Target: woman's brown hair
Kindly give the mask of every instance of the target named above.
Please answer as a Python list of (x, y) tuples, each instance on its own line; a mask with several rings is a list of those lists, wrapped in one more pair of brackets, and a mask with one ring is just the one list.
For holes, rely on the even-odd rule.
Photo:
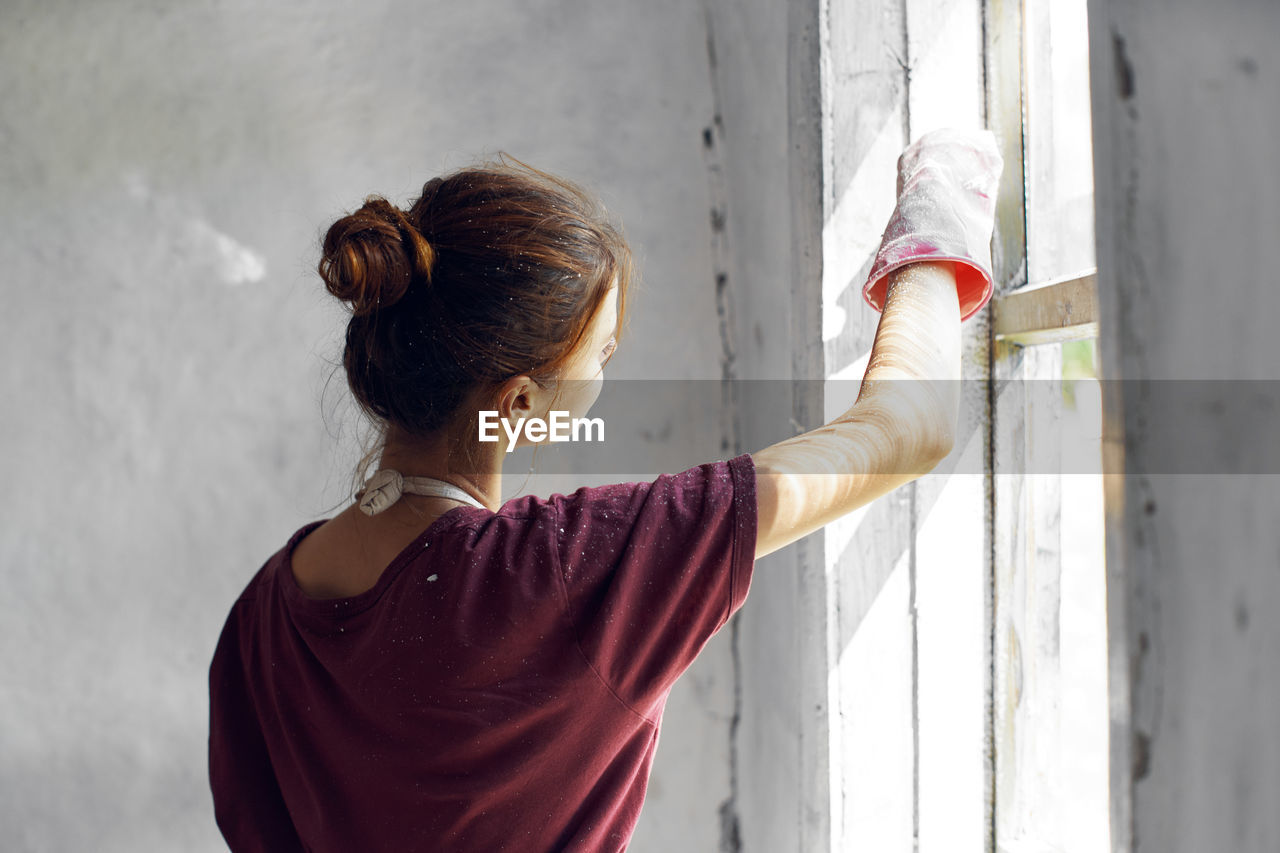
[[(406, 211), (379, 196), (369, 196), (361, 208), (337, 221), (326, 232), (318, 270), (330, 293), (351, 305), (343, 362), (353, 396), (383, 437), (391, 424), (417, 438), (476, 426), (475, 413), (459, 412), (471, 392), (494, 390), (510, 377), (527, 374), (543, 387), (553, 386), (563, 365), (574, 353), (614, 282), (618, 285), (618, 317), (621, 330), (634, 265), (628, 245), (599, 202), (578, 185), (501, 154), (500, 159), (431, 179)], [(367, 452), (355, 476), (358, 482), (378, 448)]]

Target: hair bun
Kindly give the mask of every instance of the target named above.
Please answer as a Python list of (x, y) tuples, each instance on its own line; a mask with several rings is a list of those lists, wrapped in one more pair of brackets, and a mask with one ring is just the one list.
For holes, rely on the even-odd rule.
[(327, 231), (318, 270), (329, 292), (339, 299), (351, 303), (355, 315), (362, 315), (393, 304), (403, 297), (416, 277), (430, 282), (436, 252), (403, 212), (384, 198), (375, 195), (367, 198), (360, 209), (338, 220)]

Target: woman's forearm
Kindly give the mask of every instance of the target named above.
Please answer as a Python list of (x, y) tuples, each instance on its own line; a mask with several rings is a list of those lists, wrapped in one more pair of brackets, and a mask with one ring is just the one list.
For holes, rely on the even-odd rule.
[(959, 413), (961, 365), (961, 323), (953, 262), (923, 262), (910, 264), (891, 274), (885, 303), (858, 399), (845, 416), (890, 419), (897, 429), (907, 432), (903, 439), (925, 452), (946, 455), (952, 447)]

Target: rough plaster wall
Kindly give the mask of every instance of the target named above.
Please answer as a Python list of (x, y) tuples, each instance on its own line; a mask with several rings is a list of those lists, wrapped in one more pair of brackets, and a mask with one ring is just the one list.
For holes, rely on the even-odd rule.
[[(1275, 464), (1275, 367), (1280, 361), (1274, 322), (1280, 313), (1272, 247), (1280, 230), (1280, 188), (1273, 141), (1280, 135), (1280, 67), (1273, 48), (1280, 33), (1280, 5), (1239, 0), (1213, 4), (1093, 1), (1090, 12), (1102, 370), (1105, 384), (1104, 437), (1113, 471), (1126, 470), (1128, 477), (1108, 477), (1106, 536), (1111, 646), (1113, 836), (1116, 851), (1274, 851), (1280, 847), (1280, 743), (1273, 734), (1280, 711), (1280, 624), (1272, 617), (1280, 605), (1280, 477)], [(1269, 384), (1212, 383), (1217, 399), (1180, 402), (1179, 384), (1142, 388), (1136, 380), (1259, 379)], [(1186, 462), (1205, 474), (1170, 474), (1172, 464)]]
[[(498, 149), (595, 186), (627, 225), (647, 279), (610, 376), (716, 377), (720, 372), (703, 133), (712, 111), (702, 9), (689, 2), (284, 3), (146, 2), (79, 3), (24, 0), (0, 9), (0, 235), (8, 329), (0, 341), (5, 389), (1, 567), (9, 592), (0, 610), (5, 669), (0, 684), (0, 820), (9, 850), (220, 850), (205, 779), (207, 661), (230, 601), (258, 566), (304, 521), (334, 513), (343, 496), (355, 443), (341, 373), (329, 380), (344, 320), (313, 274), (321, 228), (373, 191), (404, 202), (432, 175)], [(728, 731), (733, 705), (728, 634), (716, 638), (673, 694), (634, 850), (710, 850), (720, 841), (718, 806), (729, 797)]]

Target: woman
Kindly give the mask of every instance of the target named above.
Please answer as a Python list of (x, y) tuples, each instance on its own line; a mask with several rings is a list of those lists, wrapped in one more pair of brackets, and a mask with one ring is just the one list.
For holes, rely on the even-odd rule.
[(352, 306), (343, 362), (354, 397), (382, 431), (378, 470), (338, 516), (305, 525), (261, 568), (230, 611), (211, 665), (210, 775), (218, 824), (233, 851), (621, 851), (639, 816), (668, 690), (712, 636), (744, 602), (755, 561), (931, 469), (948, 452), (958, 411), (958, 382), (887, 382), (959, 378), (959, 324), (988, 300), (991, 199), (1000, 164), (989, 135), (934, 133), (901, 157), (899, 201), (863, 295), (882, 314), (860, 398), (842, 418), (776, 445), (654, 479), (501, 502), (501, 468), (512, 435), (500, 429), (494, 442), (479, 441), (478, 413), (493, 410), (508, 424), (562, 410), (581, 418), (595, 401), (623, 319), (632, 273), (627, 244), (586, 194), (564, 180), (506, 161), (431, 180), (407, 211), (375, 197), (328, 229), (318, 270), (331, 293)]

